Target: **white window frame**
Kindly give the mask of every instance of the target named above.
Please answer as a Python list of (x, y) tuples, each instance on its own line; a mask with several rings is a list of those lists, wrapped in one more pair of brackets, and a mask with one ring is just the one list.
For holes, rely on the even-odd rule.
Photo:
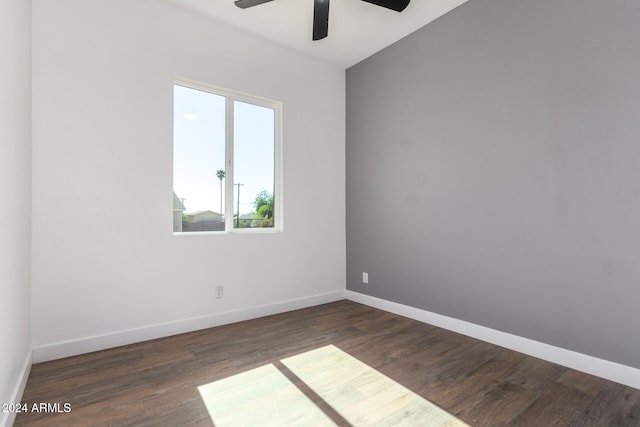
[[(282, 157), (282, 102), (240, 92), (181, 77), (175, 77), (172, 84), (217, 95), (225, 98), (225, 162), (226, 167), (224, 188), (225, 192), (225, 231), (173, 232), (174, 235), (248, 234), (283, 232), (283, 204)], [(234, 174), (233, 175), (234, 162), (233, 152), (234, 148), (234, 100), (263, 107), (273, 109), (274, 113), (274, 187), (273, 191), (274, 203), (274, 220), (273, 227), (239, 228), (233, 228)]]

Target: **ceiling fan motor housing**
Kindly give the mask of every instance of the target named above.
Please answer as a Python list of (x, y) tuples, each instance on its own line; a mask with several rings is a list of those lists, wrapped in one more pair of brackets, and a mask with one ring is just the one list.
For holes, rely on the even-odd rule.
[(362, 0), (364, 1), (373, 4), (399, 12), (403, 11), (408, 5), (410, 2), (410, 0)]

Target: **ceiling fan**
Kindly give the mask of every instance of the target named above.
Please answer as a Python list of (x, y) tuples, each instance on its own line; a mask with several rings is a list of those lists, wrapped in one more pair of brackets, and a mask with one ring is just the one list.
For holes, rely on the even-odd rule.
[[(329, 5), (329, 0), (314, 0), (313, 39), (315, 41), (327, 37), (328, 33)], [(399, 12), (402, 12), (407, 6), (411, 0), (361, 0), (369, 3)], [(240, 8), (245, 9), (272, 1), (274, 0), (236, 0), (235, 5)]]

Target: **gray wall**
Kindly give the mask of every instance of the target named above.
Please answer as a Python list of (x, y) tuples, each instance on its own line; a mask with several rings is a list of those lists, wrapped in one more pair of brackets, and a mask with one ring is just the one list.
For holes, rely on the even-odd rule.
[[(640, 347), (637, 340), (640, 317), (640, 2), (629, 0), (473, 0), (347, 71), (347, 289), (449, 316), (601, 358), (640, 368)], [(368, 271), (370, 284), (361, 284), (361, 272)]]

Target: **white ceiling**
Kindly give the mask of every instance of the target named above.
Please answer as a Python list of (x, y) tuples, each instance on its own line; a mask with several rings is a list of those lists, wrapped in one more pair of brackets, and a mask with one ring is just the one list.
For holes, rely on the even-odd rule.
[(301, 52), (313, 57), (347, 68), (355, 64), (427, 24), (435, 19), (467, 1), (468, 0), (412, 0), (406, 9), (400, 13), (358, 0), (330, 0), (329, 35), (326, 39), (313, 42), (311, 38), (312, 32), (313, 0), (277, 0), (247, 9), (236, 8), (233, 0), (166, 0), (179, 6)]

